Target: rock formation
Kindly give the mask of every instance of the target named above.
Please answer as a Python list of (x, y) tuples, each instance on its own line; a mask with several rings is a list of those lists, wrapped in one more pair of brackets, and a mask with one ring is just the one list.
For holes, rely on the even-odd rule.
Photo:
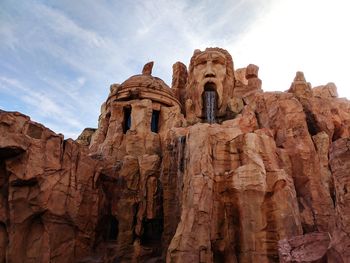
[(314, 88), (306, 81), (303, 72), (298, 72), (288, 92), (263, 92), (257, 66), (251, 64), (235, 71), (231, 55), (225, 49), (209, 48), (204, 51), (195, 50), (188, 69), (181, 61), (174, 64), (172, 88), (168, 87), (162, 80), (152, 75), (153, 62), (146, 64), (141, 74), (133, 76), (121, 84), (112, 84), (106, 102), (102, 105), (97, 129), (86, 128), (76, 141), (64, 138), (20, 113), (0, 111), (0, 262), (87, 262), (233, 262), (350, 262), (350, 193), (350, 101), (338, 97), (334, 83)]

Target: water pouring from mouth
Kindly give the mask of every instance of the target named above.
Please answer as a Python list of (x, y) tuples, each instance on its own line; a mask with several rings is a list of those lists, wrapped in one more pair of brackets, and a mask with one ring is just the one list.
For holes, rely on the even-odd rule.
[(210, 83), (205, 84), (204, 89), (203, 96), (202, 94), (204, 108), (203, 106), (203, 108), (205, 120), (205, 122), (212, 124), (212, 123), (216, 123), (216, 119), (217, 103), (218, 96), (216, 91), (216, 87), (214, 83)]

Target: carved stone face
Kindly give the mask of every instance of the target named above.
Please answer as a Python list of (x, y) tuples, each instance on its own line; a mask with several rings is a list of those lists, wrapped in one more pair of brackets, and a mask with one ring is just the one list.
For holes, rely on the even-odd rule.
[(226, 60), (225, 56), (221, 53), (217, 51), (207, 51), (199, 55), (194, 62), (193, 76), (195, 81), (198, 85), (197, 87), (200, 94), (204, 93), (204, 88), (207, 83), (215, 83), (216, 91), (218, 95), (218, 108), (220, 108), (222, 104), (223, 92), (223, 83), (225, 79), (226, 75)]
[(232, 58), (227, 51), (219, 48), (208, 48), (204, 51), (196, 50), (192, 58), (189, 69), (188, 83), (186, 89), (187, 99), (190, 103), (191, 107), (186, 110), (186, 116), (194, 116), (199, 120), (205, 118), (203, 104), (203, 95), (205, 91), (215, 91), (217, 95), (216, 97), (217, 101), (216, 117), (221, 118), (225, 116), (227, 107), (228, 100), (232, 97), (234, 84), (234, 75)]

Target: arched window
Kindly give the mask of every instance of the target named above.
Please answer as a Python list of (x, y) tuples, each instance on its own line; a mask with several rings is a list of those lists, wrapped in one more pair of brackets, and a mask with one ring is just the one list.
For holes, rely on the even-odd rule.
[(158, 133), (159, 118), (160, 112), (161, 111), (153, 110), (152, 112), (151, 127), (151, 131), (157, 133)]
[(131, 127), (131, 108), (130, 106), (128, 107), (124, 107), (124, 112), (123, 129), (123, 133), (125, 134)]

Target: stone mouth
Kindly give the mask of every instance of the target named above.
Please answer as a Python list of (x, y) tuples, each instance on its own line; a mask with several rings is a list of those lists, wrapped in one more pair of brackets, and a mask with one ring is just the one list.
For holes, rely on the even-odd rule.
[(213, 91), (217, 92), (215, 83), (214, 83), (210, 81), (209, 81), (205, 83), (204, 86), (203, 92), (208, 91)]

